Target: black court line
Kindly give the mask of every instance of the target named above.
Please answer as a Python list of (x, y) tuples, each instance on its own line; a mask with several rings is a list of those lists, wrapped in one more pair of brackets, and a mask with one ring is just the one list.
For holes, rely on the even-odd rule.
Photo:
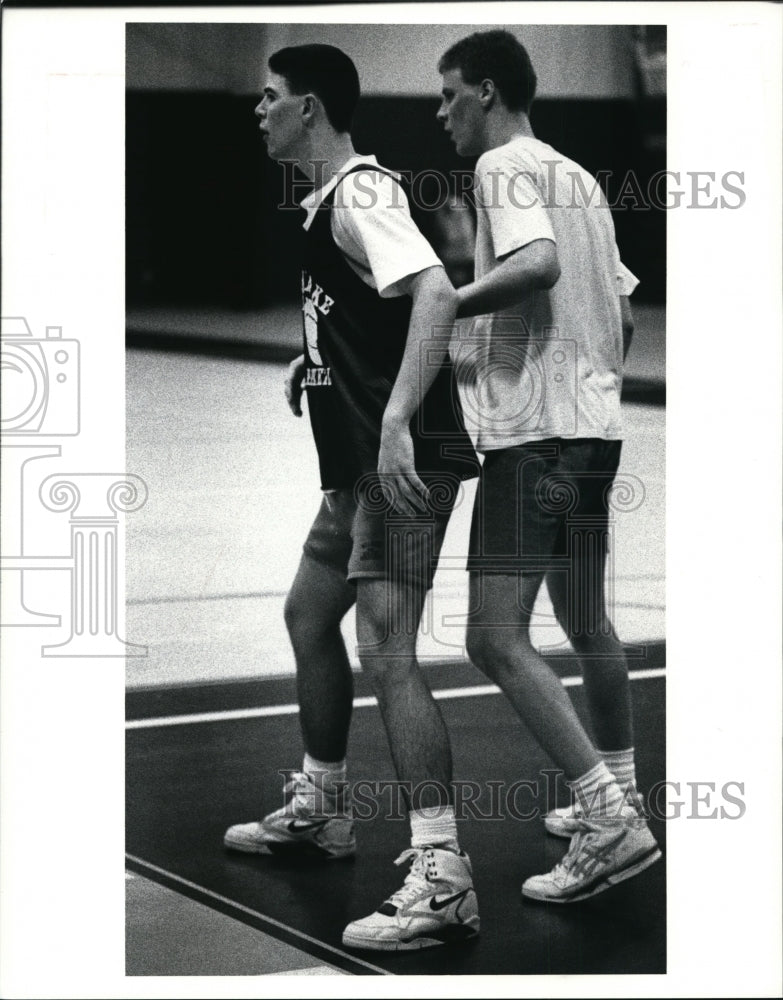
[[(408, 844), (408, 820), (388, 795), (375, 797), (382, 816), (357, 818), (358, 853), (353, 860), (323, 864), (225, 851), (221, 840), (228, 825), (257, 818), (282, 804), (281, 770), (299, 766), (302, 748), (296, 715), (131, 731), (127, 732), (127, 851), (142, 864), (153, 865), (178, 884), (181, 879), (239, 912), (281, 924), (302, 936), (294, 942), (301, 950), (337, 965), (334, 957), (323, 956), (323, 946), (341, 951), (341, 929), (351, 920), (370, 913), (401, 884), (405, 872), (392, 862)], [(359, 953), (356, 957), (388, 972), (400, 974), (658, 974), (666, 972), (665, 860), (623, 884), (578, 905), (554, 906), (522, 901), (518, 886), (527, 875), (551, 869), (567, 847), (564, 841), (546, 835), (540, 818), (525, 819), (506, 804), (494, 817), (485, 795), (492, 784), (507, 791), (523, 778), (542, 780), (551, 765), (501, 694), (440, 702), (453, 746), (455, 779), (479, 787), (480, 796), (459, 827), (462, 845), (472, 858), (482, 920), (482, 935), (468, 946), (399, 953)], [(643, 790), (665, 779), (665, 681), (659, 677), (632, 683), (639, 783)], [(394, 773), (377, 708), (367, 707), (354, 714), (349, 752), (352, 780), (394, 781)], [(552, 803), (542, 782), (538, 797), (519, 796), (518, 807), (545, 810)], [(665, 822), (653, 817), (649, 824), (661, 847), (665, 849)], [(582, 688), (568, 689), (580, 716), (586, 717)], [(264, 932), (276, 937), (275, 925), (263, 925)]]
[(388, 975), (386, 971), (347, 953), (324, 944), (260, 913), (238, 904), (214, 892), (126, 853), (126, 868), (175, 892), (269, 935), (306, 953), (348, 973), (364, 975)]

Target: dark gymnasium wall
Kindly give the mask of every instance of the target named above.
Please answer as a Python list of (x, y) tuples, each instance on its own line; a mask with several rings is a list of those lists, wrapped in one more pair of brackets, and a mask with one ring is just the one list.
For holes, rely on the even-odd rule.
[[(126, 100), (126, 206), (127, 302), (129, 309), (155, 305), (200, 306), (247, 309), (298, 298), (297, 242), (302, 218), (301, 209), (277, 210), (286, 197), (283, 169), (267, 159), (253, 112), (258, 98), (221, 93), (129, 91)], [(665, 108), (662, 102), (652, 109), (629, 99), (541, 99), (534, 104), (531, 117), (535, 135), (593, 172), (612, 171), (606, 189), (611, 204), (617, 199), (623, 178), (632, 170), (644, 195), (650, 177), (665, 168), (665, 147), (644, 141), (650, 133), (650, 114), (657, 118), (659, 134), (665, 135)], [(418, 175), (426, 171), (466, 171), (474, 162), (459, 158), (435, 119), (438, 99), (406, 96), (367, 96), (362, 99), (353, 131), (357, 151), (376, 154), (381, 164)], [(665, 299), (665, 210), (640, 206), (638, 198), (631, 196), (613, 211), (619, 247), (624, 261), (641, 280), (636, 300), (661, 304)], [(418, 184), (419, 193), (432, 205), (443, 194), (431, 179)], [(427, 231), (427, 212), (420, 214), (421, 225)]]

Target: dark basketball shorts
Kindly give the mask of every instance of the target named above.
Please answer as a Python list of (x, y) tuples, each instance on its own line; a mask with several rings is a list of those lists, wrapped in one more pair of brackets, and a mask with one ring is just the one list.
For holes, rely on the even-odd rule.
[(548, 439), (486, 453), (477, 491), (472, 519), (468, 571), (497, 574), (544, 573), (569, 557), (574, 548), (574, 533), (606, 540), (609, 496), (618, 468), (622, 442), (586, 439)]
[(393, 511), (379, 489), (371, 484), (368, 488), (336, 490), (325, 493), (320, 508), (303, 547), (309, 557), (336, 570), (352, 581), (359, 579), (383, 579), (422, 584), (429, 590), (432, 584), (450, 515), (461, 492), (459, 480), (451, 476), (433, 478), (422, 477), (431, 492), (427, 511), (415, 516), (400, 515)]

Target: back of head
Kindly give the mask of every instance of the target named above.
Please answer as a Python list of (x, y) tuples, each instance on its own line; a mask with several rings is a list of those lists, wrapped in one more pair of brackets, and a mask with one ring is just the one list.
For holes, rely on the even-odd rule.
[(318, 97), (323, 105), (328, 121), (337, 132), (348, 132), (360, 95), (359, 79), (354, 63), (344, 52), (333, 46), (321, 44), (310, 44), (283, 48), (269, 58), (269, 68), (276, 74), (285, 78), (292, 93), (298, 95), (311, 93)]
[(485, 79), (492, 79), (504, 105), (510, 110), (529, 112), (536, 90), (536, 77), (527, 51), (515, 36), (504, 30), (497, 29), (473, 34), (452, 45), (440, 59), (437, 70), (442, 73), (459, 68), (465, 82), (471, 85), (477, 85)]

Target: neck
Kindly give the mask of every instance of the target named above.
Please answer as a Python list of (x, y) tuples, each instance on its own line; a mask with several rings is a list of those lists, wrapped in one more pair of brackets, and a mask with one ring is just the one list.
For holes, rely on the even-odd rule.
[(516, 112), (508, 110), (501, 105), (493, 109), (487, 117), (486, 128), (487, 150), (503, 145), (521, 136), (535, 137), (528, 117), (525, 112)]
[(337, 133), (330, 129), (324, 129), (313, 133), (309, 138), (306, 151), (299, 158), (299, 167), (318, 189), (329, 181), (355, 153), (350, 133)]

